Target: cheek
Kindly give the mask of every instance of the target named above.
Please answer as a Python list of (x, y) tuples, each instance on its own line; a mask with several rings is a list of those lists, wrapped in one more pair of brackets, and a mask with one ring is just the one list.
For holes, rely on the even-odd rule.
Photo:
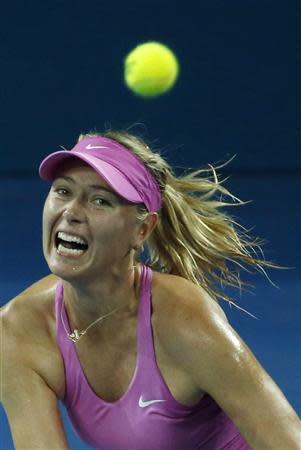
[(44, 228), (47, 222), (48, 208), (47, 204), (48, 202), (47, 198), (44, 204), (42, 215), (43, 231), (44, 229)]
[(126, 232), (124, 225), (120, 219), (113, 219), (113, 221), (111, 217), (103, 217), (99, 220), (90, 222), (91, 231), (95, 237), (103, 242), (108, 242), (114, 240), (120, 240), (121, 236)]
[(54, 204), (48, 196), (47, 198), (44, 205), (42, 218), (43, 232), (43, 236), (46, 232), (47, 233), (58, 214), (57, 208), (54, 207)]
[(45, 246), (48, 234), (49, 224), (48, 212), (47, 199), (46, 199), (43, 210), (42, 219), (42, 236), (43, 246), (45, 249)]
[(134, 220), (130, 220), (127, 218), (121, 217), (116, 215), (116, 217), (108, 216), (107, 217), (103, 216), (100, 220), (94, 223), (93, 227), (94, 231), (93, 233), (97, 238), (98, 242), (101, 242), (105, 244), (109, 244), (110, 242), (110, 247), (118, 247), (123, 248), (125, 245), (126, 249), (131, 241), (133, 241), (133, 236), (136, 230), (137, 225)]

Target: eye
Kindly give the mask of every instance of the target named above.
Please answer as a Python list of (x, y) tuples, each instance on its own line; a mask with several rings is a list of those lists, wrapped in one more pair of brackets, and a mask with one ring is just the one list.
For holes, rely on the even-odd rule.
[(54, 192), (58, 194), (58, 195), (65, 196), (69, 193), (67, 189), (60, 187), (57, 188), (56, 189), (55, 187)]
[(111, 206), (111, 204), (106, 200), (100, 197), (97, 197), (93, 199), (93, 203), (97, 205), (98, 206)]

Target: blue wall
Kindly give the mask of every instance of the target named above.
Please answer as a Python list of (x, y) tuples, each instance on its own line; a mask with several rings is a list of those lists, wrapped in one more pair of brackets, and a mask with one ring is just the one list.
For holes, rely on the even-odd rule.
[[(293, 270), (267, 272), (278, 289), (260, 275), (246, 276), (255, 286), (254, 294), (230, 292), (244, 307), (257, 316), (258, 320), (224, 306), (230, 321), (283, 391), (294, 408), (301, 412), (299, 375), (300, 371), (300, 172), (300, 148), (297, 144), (297, 115), (299, 107), (297, 69), (297, 3), (261, 0), (229, 1), (205, 0), (200, 2), (134, 1), (74, 1), (12, 2), (2, 7), (0, 48), (1, 84), (0, 196), (1, 204), (0, 239), (0, 303), (4, 304), (21, 290), (49, 271), (41, 254), (41, 211), (48, 186), (37, 178), (37, 168), (41, 158), (61, 145), (71, 148), (80, 132), (109, 127), (124, 128), (139, 122), (133, 131), (143, 132), (147, 139), (163, 152), (171, 163), (179, 167), (198, 167), (227, 160), (236, 153), (236, 157), (221, 173), (221, 178), (231, 175), (225, 186), (242, 200), (254, 200), (250, 204), (229, 210), (247, 228), (255, 227), (251, 234), (266, 239), (265, 256)], [(178, 82), (172, 91), (158, 99), (144, 100), (133, 95), (123, 84), (123, 58), (139, 42), (158, 40), (170, 46), (178, 54), (181, 70)], [(5, 413), (0, 409), (0, 447), (6, 450), (13, 448)], [(71, 450), (87, 449), (74, 435), (62, 408)]]

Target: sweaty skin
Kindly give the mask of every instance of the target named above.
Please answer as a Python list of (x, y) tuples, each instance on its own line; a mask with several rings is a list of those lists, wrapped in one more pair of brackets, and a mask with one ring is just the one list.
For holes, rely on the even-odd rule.
[[(76, 163), (63, 167), (53, 185), (45, 203), (43, 215), (43, 252), (53, 274), (39, 281), (10, 302), (1, 311), (1, 322), (6, 345), (1, 344), (3, 367), (3, 379), (2, 400), (10, 422), (16, 450), (21, 450), (25, 441), (31, 449), (45, 448), (52, 442), (53, 448), (68, 449), (57, 407), (57, 399), (63, 399), (66, 391), (64, 363), (57, 342), (55, 308), (55, 290), (58, 280), (63, 280), (65, 305), (72, 329), (84, 329), (98, 317), (120, 307), (119, 311), (109, 317), (98, 326), (92, 327), (75, 348), (82, 368), (94, 392), (106, 402), (118, 401), (127, 390), (135, 372), (137, 353), (137, 314), (139, 305), (141, 265), (134, 266), (134, 249), (142, 245), (156, 225), (157, 215), (151, 213), (144, 222), (137, 221), (135, 206), (126, 203), (114, 194), (107, 191), (108, 185), (86, 165)], [(300, 424), (297, 416), (277, 386), (264, 370), (246, 345), (229, 324), (221, 308), (203, 289), (178, 276), (154, 272), (151, 290), (152, 304), (151, 320), (156, 362), (161, 375), (175, 401), (184, 406), (196, 405), (208, 393), (235, 424), (253, 450), (298, 450)], [(86, 243), (87, 248), (76, 255), (60, 247), (57, 239), (59, 231), (69, 238), (78, 237)]]

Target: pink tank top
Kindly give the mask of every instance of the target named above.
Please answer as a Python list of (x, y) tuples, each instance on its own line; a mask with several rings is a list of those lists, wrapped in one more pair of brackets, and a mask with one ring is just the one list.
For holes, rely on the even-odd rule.
[(75, 345), (66, 335), (61, 319), (61, 310), (66, 327), (70, 333), (69, 323), (66, 311), (63, 305), (63, 285), (60, 281), (57, 286), (55, 303), (56, 309), (57, 341), (65, 364), (66, 390), (64, 402), (74, 429), (81, 439), (95, 449), (104, 450), (212, 450), (251, 450), (233, 423), (207, 393), (194, 407), (184, 406), (175, 400), (164, 380), (156, 363), (151, 322), (152, 307), (151, 300), (152, 270), (143, 264), (141, 275), (140, 301), (138, 316), (138, 349), (135, 373), (127, 390), (119, 400), (113, 403), (107, 402), (98, 397), (89, 384), (83, 371), (75, 349)]

